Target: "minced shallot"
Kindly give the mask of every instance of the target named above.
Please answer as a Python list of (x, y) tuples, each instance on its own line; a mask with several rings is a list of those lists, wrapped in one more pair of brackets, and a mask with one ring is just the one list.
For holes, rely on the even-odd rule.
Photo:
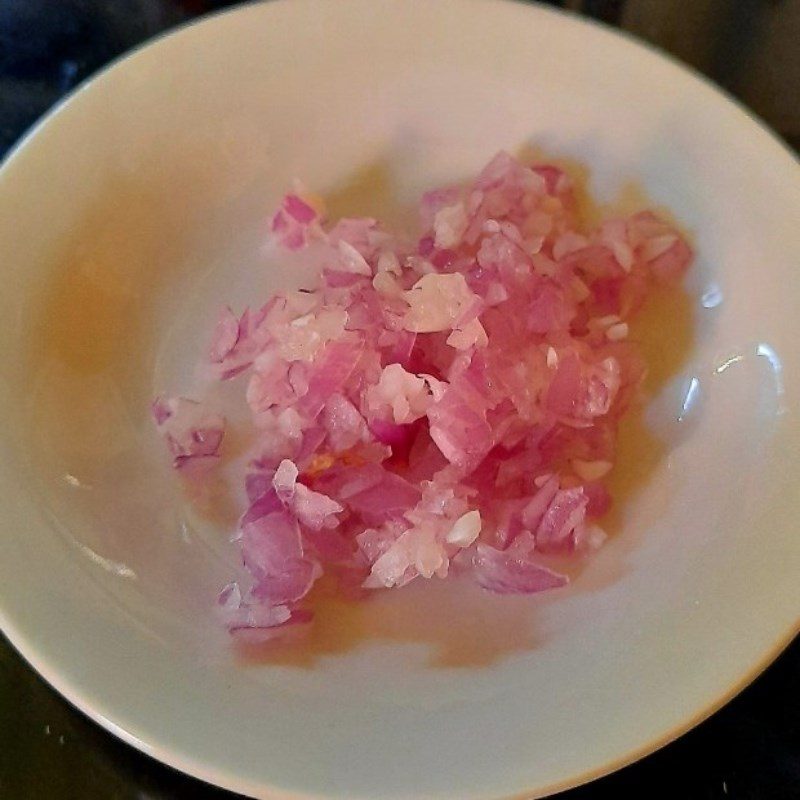
[[(565, 585), (568, 579), (547, 565), (548, 555), (580, 557), (600, 547), (606, 536), (597, 522), (612, 502), (604, 483), (614, 463), (617, 427), (645, 374), (645, 363), (629, 335), (628, 323), (655, 284), (680, 280), (693, 255), (681, 233), (649, 211), (606, 221), (592, 229), (581, 223), (570, 176), (553, 165), (528, 165), (500, 152), (468, 187), (447, 187), (426, 193), (421, 200), (422, 235), (410, 245), (368, 217), (327, 222), (319, 199), (297, 192), (287, 195), (271, 221), (271, 239), (291, 251), (313, 250), (322, 268), (315, 289), (277, 293), (261, 307), (221, 313), (209, 348), (208, 367), (219, 381), (237, 381), (253, 415), (252, 453), (243, 481), (248, 500), (235, 536), (248, 578), (225, 588), (218, 601), (232, 632), (264, 636), (312, 619), (306, 597), (321, 575), (329, 574), (347, 592), (401, 587), (416, 579), (446, 578), (450, 573), (469, 574), (481, 587), (499, 594), (540, 592)], [(179, 470), (201, 480), (223, 454), (224, 419), (191, 399), (157, 398), (152, 413)]]

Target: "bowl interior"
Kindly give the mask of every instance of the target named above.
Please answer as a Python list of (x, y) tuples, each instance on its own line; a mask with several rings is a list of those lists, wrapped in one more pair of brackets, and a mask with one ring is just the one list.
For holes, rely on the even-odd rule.
[[(0, 616), (13, 641), (54, 684), (106, 726), (174, 765), (233, 788), (265, 796), (498, 797), (562, 786), (612, 767), (680, 731), (750, 677), (796, 628), (800, 594), (794, 482), (798, 454), (796, 333), (792, 312), (798, 293), (800, 199), (797, 164), (765, 131), (712, 89), (666, 61), (601, 29), (541, 9), (494, 2), (388, 3), (375, 15), (366, 0), (258, 4), (189, 28), (131, 56), (79, 92), (21, 147), (0, 172), (0, 331), (3, 525), (0, 540)], [(207, 331), (222, 302), (238, 308), (303, 279), (302, 269), (263, 250), (266, 215), (295, 177), (327, 196), (333, 213), (373, 215), (408, 224), (412, 202), (424, 188), (470, 176), (497, 150), (526, 148), (586, 167), (592, 193), (617, 210), (647, 203), (667, 207), (690, 233), (699, 256), (684, 291), (657, 301), (638, 331), (652, 362), (648, 407), (624, 431), (613, 539), (564, 592), (541, 598), (495, 598), (460, 585), (415, 585), (357, 608), (324, 602), (311, 643), (244, 660), (234, 652), (212, 611), (216, 593), (236, 571), (236, 555), (227, 539), (235, 509), (194, 504), (174, 479), (149, 421), (148, 402), (159, 390), (193, 392)]]

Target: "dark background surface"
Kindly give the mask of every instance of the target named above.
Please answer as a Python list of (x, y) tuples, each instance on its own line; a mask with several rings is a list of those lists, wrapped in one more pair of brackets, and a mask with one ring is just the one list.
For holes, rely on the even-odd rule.
[[(795, 641), (779, 660), (744, 693), (702, 725), (663, 750), (615, 774), (560, 796), (564, 800), (638, 799), (717, 800), (800, 800), (800, 641)], [(125, 745), (78, 713), (35, 674), (0, 636), (0, 799), (5, 800), (84, 800), (169, 800), (185, 798), (224, 800), (235, 796), (174, 772)], [(696, 67), (745, 102), (798, 150), (800, 138), (800, 0), (563, 0), (551, 3), (599, 19), (637, 35)], [(54, 102), (114, 57), (163, 30), (199, 15), (234, 4), (225, 0), (0, 0), (0, 156)]]

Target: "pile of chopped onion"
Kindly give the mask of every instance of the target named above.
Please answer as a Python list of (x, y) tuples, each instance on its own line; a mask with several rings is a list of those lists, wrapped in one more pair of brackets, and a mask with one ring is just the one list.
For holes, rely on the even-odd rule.
[[(691, 250), (678, 232), (649, 211), (607, 221), (591, 231), (580, 224), (571, 179), (557, 167), (525, 165), (500, 152), (470, 186), (432, 190), (421, 199), (422, 237), (409, 245), (367, 217), (327, 223), (319, 200), (299, 193), (287, 194), (271, 223), (272, 238), (290, 251), (307, 250), (322, 267), (316, 289), (278, 293), (261, 307), (237, 315), (225, 308), (215, 329), (209, 355), (216, 379), (240, 383), (255, 423), (252, 456), (244, 481), (248, 499), (236, 536), (249, 579), (225, 588), (219, 600), (232, 631), (269, 634), (312, 617), (304, 599), (323, 572), (335, 578), (344, 592), (401, 587), (418, 578), (444, 578), (453, 573), (470, 575), (481, 587), (496, 593), (534, 593), (566, 585), (568, 579), (544, 563), (550, 555), (581, 557), (599, 547), (606, 537), (597, 522), (612, 502), (603, 481), (614, 465), (617, 424), (636, 394), (646, 367), (628, 335), (628, 322), (655, 283), (679, 280), (691, 261)], [(167, 440), (177, 468), (200, 476), (220, 458), (225, 420), (185, 398), (157, 399), (154, 420)]]

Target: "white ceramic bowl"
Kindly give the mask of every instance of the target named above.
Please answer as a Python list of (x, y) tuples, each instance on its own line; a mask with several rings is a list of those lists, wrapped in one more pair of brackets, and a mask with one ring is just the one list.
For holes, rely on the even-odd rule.
[[(0, 615), (4, 632), (49, 682), (96, 721), (149, 754), (213, 783), (264, 798), (487, 798), (540, 796), (615, 769), (672, 739), (715, 709), (761, 670), (796, 633), (800, 608), (800, 537), (798, 533), (800, 218), (799, 166), (783, 146), (739, 107), (691, 73), (621, 36), (562, 14), (505, 2), (438, 0), (434, 3), (298, 0), (245, 7), (183, 29), (125, 58), (74, 94), (23, 141), (0, 171), (0, 402), (4, 459), (0, 465)], [(664, 443), (656, 455), (631, 440), (622, 529), (567, 592), (535, 599), (500, 599), (441, 586), (411, 589), (332, 622), (306, 655), (243, 665), (210, 613), (216, 591), (229, 577), (232, 558), (223, 525), (188, 513), (148, 421), (147, 402), (154, 391), (188, 383), (199, 336), (223, 299), (238, 302), (294, 279), (265, 263), (261, 251), (266, 213), (294, 176), (334, 197), (334, 210), (395, 215), (423, 188), (471, 174), (497, 150), (529, 143), (588, 164), (594, 191), (609, 199), (631, 179), (692, 230), (699, 258), (689, 281), (688, 315), (664, 320), (655, 363), (659, 387), (647, 414), (649, 430)], [(482, 640), (471, 649), (453, 635)]]

